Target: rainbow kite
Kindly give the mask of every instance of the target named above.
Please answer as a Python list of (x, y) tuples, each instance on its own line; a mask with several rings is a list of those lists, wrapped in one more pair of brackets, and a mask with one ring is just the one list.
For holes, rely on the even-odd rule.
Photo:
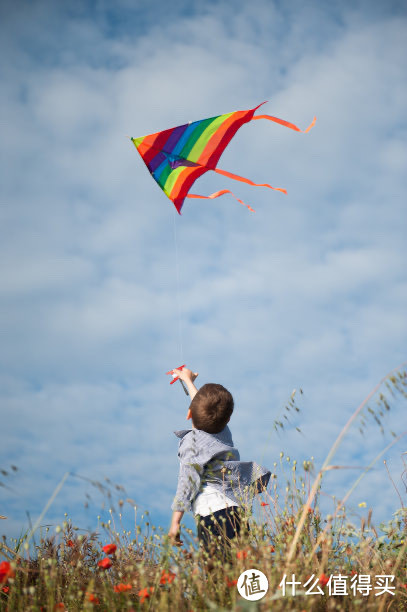
[[(209, 170), (233, 179), (255, 186), (262, 186), (286, 193), (286, 189), (276, 188), (268, 184), (257, 184), (250, 180), (220, 169), (215, 166), (226, 147), (242, 125), (253, 120), (262, 119), (268, 119), (292, 129), (301, 132), (299, 128), (293, 124), (278, 118), (267, 115), (254, 116), (255, 112), (263, 103), (253, 109), (244, 111), (238, 111), (190, 123), (135, 139), (131, 139), (156, 182), (174, 204), (179, 214), (186, 197), (190, 198), (213, 199), (228, 192), (254, 213), (253, 209), (238, 198), (229, 190), (225, 189), (206, 196), (190, 194), (189, 190), (197, 179)], [(316, 117), (304, 132), (308, 132), (315, 123)]]

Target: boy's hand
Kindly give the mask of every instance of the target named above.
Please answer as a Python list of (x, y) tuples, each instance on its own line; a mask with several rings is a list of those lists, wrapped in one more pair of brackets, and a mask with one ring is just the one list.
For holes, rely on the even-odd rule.
[[(183, 381), (184, 381), (188, 389), (189, 394), (191, 401), (197, 393), (197, 389), (193, 382), (197, 378), (198, 374), (197, 372), (193, 372), (185, 367), (181, 370), (176, 369), (172, 372), (177, 376)], [(191, 413), (188, 409), (187, 419), (191, 419)]]
[(180, 531), (179, 527), (175, 528), (171, 527), (168, 533), (168, 535), (172, 544), (179, 547), (182, 546), (183, 542), (180, 538)]
[(197, 372), (193, 373), (190, 369), (186, 368), (181, 369), (183, 370), (178, 370), (176, 369), (172, 372), (177, 376), (186, 383), (190, 382), (193, 383), (193, 381), (197, 378), (198, 374)]
[(171, 525), (168, 534), (172, 544), (180, 547), (183, 543), (180, 537), (180, 526), (181, 522), (184, 512), (182, 511), (174, 511), (172, 516)]

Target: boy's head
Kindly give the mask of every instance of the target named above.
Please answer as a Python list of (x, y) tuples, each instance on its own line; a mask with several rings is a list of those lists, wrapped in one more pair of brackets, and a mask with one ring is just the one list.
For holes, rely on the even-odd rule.
[(194, 427), (208, 433), (218, 433), (222, 431), (230, 419), (234, 406), (234, 402), (231, 393), (220, 384), (209, 383), (202, 386), (196, 394), (190, 405), (192, 420)]

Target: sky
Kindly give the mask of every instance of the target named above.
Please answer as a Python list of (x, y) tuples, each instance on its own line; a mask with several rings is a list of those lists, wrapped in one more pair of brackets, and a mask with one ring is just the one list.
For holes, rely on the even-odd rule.
[[(170, 386), (165, 371), (184, 363), (200, 373), (196, 383), (219, 382), (231, 390), (236, 402), (230, 428), (243, 460), (255, 460), (272, 469), (282, 452), (299, 462), (313, 457), (318, 470), (341, 429), (366, 396), (386, 374), (407, 360), (406, 121), (407, 88), (405, 66), (407, 19), (405, 2), (263, 0), (154, 3), (128, 0), (68, 2), (5, 0), (0, 4), (1, 149), (0, 366), (0, 483), (1, 532), (14, 537), (27, 529), (29, 515), (34, 522), (66, 472), (72, 473), (41, 524), (58, 525), (66, 512), (79, 527), (94, 529), (104, 499), (89, 481), (119, 484), (142, 512), (148, 508), (156, 524), (168, 527), (178, 471), (177, 440), (172, 431), (186, 427), (187, 398), (178, 384)], [(267, 99), (262, 111), (306, 127), (316, 114), (318, 122), (308, 134), (299, 134), (264, 120), (243, 126), (221, 157), (219, 168), (288, 190), (287, 195), (238, 183), (211, 172), (198, 180), (192, 191), (205, 195), (226, 187), (256, 210), (253, 214), (227, 195), (216, 200), (186, 200), (181, 217), (151, 177), (127, 135), (137, 137), (191, 121), (256, 106)], [(371, 418), (363, 437), (354, 423), (332, 463), (354, 468), (331, 472), (325, 480), (324, 508), (332, 508), (331, 496), (342, 497), (360, 473), (393, 439), (407, 429), (405, 398), (388, 396), (392, 408), (383, 420), (384, 435)], [(391, 447), (362, 481), (348, 503), (357, 521), (362, 501), (373, 508), (373, 522), (389, 520), (407, 496), (403, 478), (406, 438)], [(295, 388), (300, 411), (278, 436), (273, 428)], [(277, 476), (283, 493), (284, 476)], [(125, 495), (113, 486), (116, 498)]]

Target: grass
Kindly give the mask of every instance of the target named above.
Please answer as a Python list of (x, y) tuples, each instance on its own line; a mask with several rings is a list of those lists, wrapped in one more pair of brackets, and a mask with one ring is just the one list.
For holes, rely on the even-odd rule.
[[(230, 542), (230, 555), (227, 563), (215, 550), (211, 557), (199, 549), (193, 532), (184, 527), (182, 548), (172, 547), (164, 531), (150, 524), (147, 511), (138, 522), (136, 509), (130, 509), (131, 503), (119, 501), (118, 513), (111, 508), (110, 520), (100, 524), (96, 534), (81, 535), (68, 518), (53, 531), (38, 526), (57, 492), (52, 496), (34, 527), (20, 538), (0, 543), (0, 610), (17, 611), (91, 610), (110, 611), (122, 610), (183, 611), (225, 610), (322, 611), (384, 610), (403, 611), (407, 610), (407, 510), (400, 495), (400, 508), (387, 524), (374, 525), (372, 509), (363, 509), (364, 514), (357, 525), (350, 520), (344, 499), (337, 502), (332, 515), (322, 516), (319, 506), (324, 473), (341, 467), (332, 464), (333, 456), (351, 424), (359, 417), (364, 428), (368, 414), (382, 428), (381, 412), (390, 409), (388, 395), (400, 393), (404, 396), (407, 383), (406, 373), (397, 370), (384, 377), (374, 394), (386, 385), (387, 393), (380, 393), (374, 409), (369, 405), (373, 393), (359, 406), (338, 437), (320, 470), (316, 473), (311, 461), (297, 462), (281, 455), (280, 460), (290, 473), (285, 485), (273, 478), (254, 516), (245, 508), (245, 519), (250, 525), (250, 531)], [(259, 569), (269, 578), (268, 594), (258, 602), (249, 602), (240, 597), (236, 585), (239, 576), (245, 569)], [(130, 530), (123, 526), (123, 516), (135, 511), (135, 526)], [(292, 595), (292, 574), (297, 582), (295, 596)], [(363, 473), (350, 488), (348, 495), (358, 486)], [(340, 594), (345, 582), (348, 595)], [(385, 582), (390, 588), (379, 595)], [(371, 464), (383, 455), (385, 448)], [(315, 594), (305, 594), (310, 588)]]

